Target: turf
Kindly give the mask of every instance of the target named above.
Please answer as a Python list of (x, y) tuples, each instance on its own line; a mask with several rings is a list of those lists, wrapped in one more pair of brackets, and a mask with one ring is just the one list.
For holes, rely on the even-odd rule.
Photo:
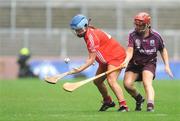
[[(124, 91), (127, 101), (131, 111), (122, 113), (116, 111), (118, 107), (111, 109), (106, 112), (97, 112), (101, 104), (101, 98), (95, 86), (91, 83), (84, 86), (72, 93), (66, 92), (62, 89), (62, 84), (66, 81), (75, 81), (73, 80), (64, 80), (55, 85), (49, 84), (43, 81), (36, 79), (21, 79), (17, 80), (0, 80), (0, 121), (159, 121), (180, 121), (180, 81), (154, 81), (154, 85), (156, 94), (155, 108), (155, 112), (146, 112), (146, 105), (143, 106), (143, 111), (139, 112), (134, 112), (134, 100)], [(137, 86), (144, 95), (143, 87), (139, 83)], [(123, 81), (119, 81), (121, 86)], [(113, 96), (114, 100), (115, 98), (114, 94)]]

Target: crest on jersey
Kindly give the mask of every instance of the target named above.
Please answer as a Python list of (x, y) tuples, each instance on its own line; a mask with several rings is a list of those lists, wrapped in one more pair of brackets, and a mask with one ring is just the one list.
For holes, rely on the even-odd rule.
[(150, 40), (150, 46), (155, 46), (155, 40)]
[(140, 40), (138, 39), (136, 39), (135, 42), (137, 48), (140, 48), (141, 44)]

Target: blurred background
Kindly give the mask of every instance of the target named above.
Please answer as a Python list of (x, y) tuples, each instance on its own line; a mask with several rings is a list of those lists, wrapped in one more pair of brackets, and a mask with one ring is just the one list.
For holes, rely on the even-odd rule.
[[(180, 74), (177, 69), (180, 68), (180, 17), (179, 13), (180, 11), (180, 0), (0, 0), (0, 79), (14, 79), (18, 77), (19, 66), (17, 62), (20, 50), (23, 48), (28, 48), (30, 52), (31, 56), (28, 62), (33, 73), (41, 78), (45, 75), (52, 75), (66, 71), (72, 67), (77, 66), (84, 62), (87, 55), (86, 45), (85, 45), (84, 41), (76, 37), (71, 31), (69, 27), (69, 22), (74, 15), (81, 13), (92, 19), (91, 24), (104, 30), (109, 33), (121, 43), (125, 48), (127, 45), (128, 32), (133, 28), (133, 17), (139, 12), (144, 11), (149, 13), (152, 18), (152, 28), (156, 29), (162, 36), (166, 44), (169, 54), (171, 67), (175, 76), (175, 79), (180, 79)], [(164, 67), (160, 57), (158, 61), (157, 76), (158, 79), (164, 79), (168, 78), (164, 71)], [(89, 68), (89, 70), (84, 71), (82, 75), (89, 76), (93, 76), (98, 64)], [(64, 58), (68, 57), (72, 60), (68, 64), (64, 63)]]

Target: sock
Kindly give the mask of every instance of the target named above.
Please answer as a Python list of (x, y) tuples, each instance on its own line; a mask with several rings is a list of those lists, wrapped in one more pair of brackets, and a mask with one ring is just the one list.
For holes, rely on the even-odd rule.
[(123, 101), (119, 102), (120, 108), (122, 106), (127, 107), (126, 101), (124, 99)]
[(133, 98), (138, 102), (142, 100), (143, 98), (140, 93), (138, 95)]
[(150, 103), (154, 105), (154, 101), (152, 100), (147, 100), (147, 103)]
[(147, 103), (147, 108), (152, 108), (153, 110), (154, 106), (154, 101), (152, 100), (148, 100)]
[(106, 96), (108, 97), (103, 98), (103, 102), (106, 103), (111, 103), (112, 101), (111, 96)]

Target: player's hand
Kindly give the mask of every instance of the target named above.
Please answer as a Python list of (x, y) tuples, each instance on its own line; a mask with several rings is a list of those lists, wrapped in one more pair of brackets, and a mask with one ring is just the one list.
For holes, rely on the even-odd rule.
[(125, 60), (122, 64), (121, 62), (121, 67), (124, 68), (126, 68), (128, 64), (127, 60), (126, 62)]
[(174, 78), (174, 76), (169, 66), (165, 66), (165, 70), (167, 74), (168, 72), (168, 75), (172, 78)]
[(71, 74), (75, 74), (80, 72), (80, 69), (78, 68), (73, 68), (70, 72)]

